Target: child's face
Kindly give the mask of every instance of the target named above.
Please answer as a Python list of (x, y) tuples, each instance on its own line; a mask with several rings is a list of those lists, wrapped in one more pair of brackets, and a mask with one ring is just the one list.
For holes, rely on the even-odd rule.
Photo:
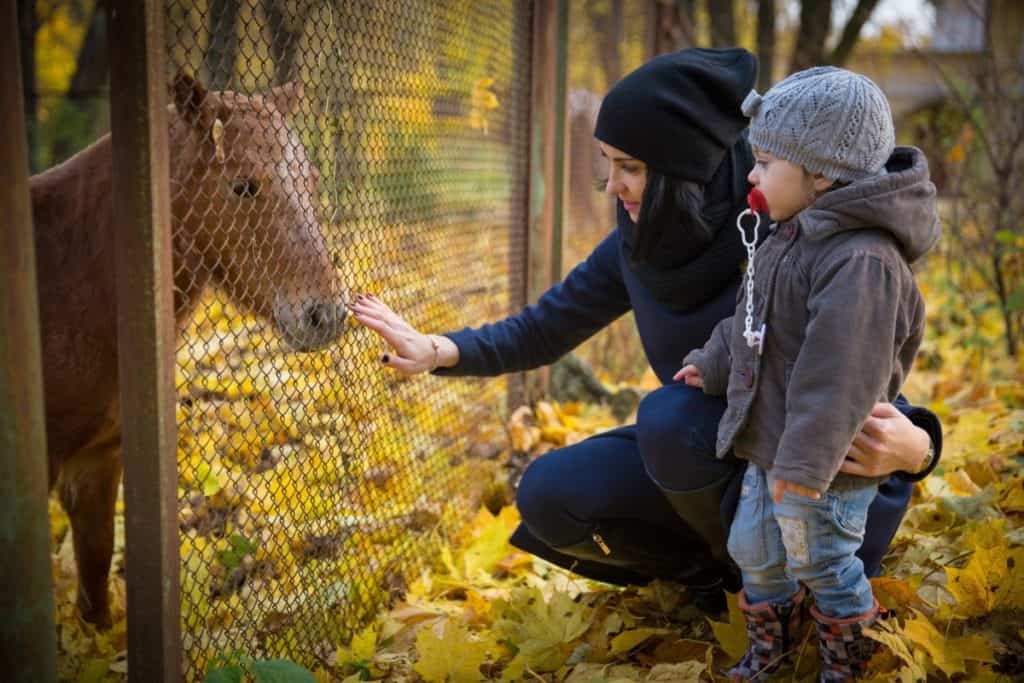
[(812, 203), (818, 195), (832, 185), (833, 181), (827, 179), (822, 176), (809, 174), (801, 167), (779, 158), (754, 146), (755, 165), (748, 176), (748, 181), (761, 190), (767, 201), (771, 221), (787, 221)]
[(598, 141), (602, 156), (608, 161), (608, 175), (605, 185), (605, 191), (615, 196), (622, 201), (624, 207), (634, 222), (638, 220), (641, 204), (646, 183), (647, 167), (645, 163), (606, 143)]

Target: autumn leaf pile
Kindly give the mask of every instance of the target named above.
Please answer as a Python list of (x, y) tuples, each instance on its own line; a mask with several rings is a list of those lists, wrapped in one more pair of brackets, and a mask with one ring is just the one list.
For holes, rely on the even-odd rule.
[[(518, 519), (508, 494), (510, 481), (529, 458), (616, 425), (607, 407), (543, 402), (516, 410), (495, 430), (482, 413), (470, 439), (452, 441), (444, 416), (466, 421), (482, 384), (418, 404), (417, 384), (374, 369), (360, 376), (368, 395), (393, 398), (384, 415), (364, 415), (325, 379), (338, 362), (372, 364), (376, 348), (363, 338), (363, 357), (340, 359), (331, 352), (292, 355), (276, 348), (265, 327), (211, 298), (179, 359), (179, 447), (183, 633), (196, 673), (216, 670), (217, 663), (248, 656), (258, 661), (305, 651), (310, 680), (465, 681), (658, 681), (719, 680), (721, 669), (745, 649), (746, 634), (734, 600), (722, 621), (708, 620), (691, 605), (684, 588), (663, 581), (624, 590), (581, 579), (513, 549), (506, 542)], [(977, 340), (998, 335), (998, 319), (989, 313), (973, 317), (975, 326), (964, 325), (959, 293), (935, 275), (923, 283), (930, 312), (928, 337), (905, 393), (941, 416), (946, 434), (941, 467), (914, 491), (911, 507), (874, 584), (878, 599), (897, 614), (877, 628), (874, 636), (887, 646), (872, 662), (869, 680), (1015, 680), (1024, 675), (1024, 486), (1021, 472), (1024, 431), (1023, 365)], [(61, 677), (71, 681), (123, 680), (125, 668), (124, 582), (118, 573), (111, 582), (116, 624), (103, 634), (80, 622), (74, 608), (75, 575), (66, 518), (55, 503), (51, 504)], [(392, 429), (406, 420), (419, 420), (421, 461), (455, 467), (455, 475), (430, 498), (409, 499), (416, 478), (431, 470), (402, 468), (407, 450), (358, 435)], [(802, 639), (786, 676), (795, 681), (814, 681), (817, 655), (813, 638)], [(312, 643), (303, 607), (326, 601), (348, 608), (345, 621), (319, 623)], [(123, 523), (119, 513), (115, 569), (122, 567)], [(323, 519), (342, 520), (345, 533), (324, 534)], [(366, 447), (369, 455), (353, 460), (345, 450)], [(419, 562), (407, 563), (409, 547), (421, 549)], [(480, 509), (470, 524), (463, 524), (470, 505)], [(220, 333), (201, 335), (203, 325)]]

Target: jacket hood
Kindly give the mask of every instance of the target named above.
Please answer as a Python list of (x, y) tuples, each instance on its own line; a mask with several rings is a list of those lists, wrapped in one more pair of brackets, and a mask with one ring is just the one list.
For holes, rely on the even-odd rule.
[(824, 194), (797, 216), (804, 234), (811, 240), (823, 239), (844, 231), (863, 229), (879, 229), (891, 233), (898, 242), (907, 261), (913, 263), (931, 249), (937, 241), (941, 230), (936, 207), (936, 188), (930, 180), (927, 159), (919, 149), (912, 147), (897, 147), (885, 165), (885, 173), (867, 178)]

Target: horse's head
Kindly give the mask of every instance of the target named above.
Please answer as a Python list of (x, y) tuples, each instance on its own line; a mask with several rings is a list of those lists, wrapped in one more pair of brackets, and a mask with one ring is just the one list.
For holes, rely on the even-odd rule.
[(176, 240), (189, 255), (182, 261), (205, 269), (238, 305), (274, 321), (288, 343), (298, 350), (311, 350), (328, 344), (341, 334), (345, 314), (344, 296), (315, 209), (319, 171), (309, 160), (302, 142), (284, 119), (298, 108), (302, 85), (286, 84), (260, 95), (208, 91), (190, 76), (178, 75), (173, 86), (176, 114), (171, 125), (172, 183)]

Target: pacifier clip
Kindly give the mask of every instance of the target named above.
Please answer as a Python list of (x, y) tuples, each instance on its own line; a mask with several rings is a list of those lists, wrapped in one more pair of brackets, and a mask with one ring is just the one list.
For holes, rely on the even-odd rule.
[[(741, 235), (742, 242), (747, 251), (748, 261), (745, 276), (746, 281), (745, 328), (743, 335), (749, 347), (757, 349), (758, 356), (762, 354), (764, 338), (766, 331), (766, 325), (763, 321), (758, 331), (753, 329), (755, 255), (758, 239), (758, 232), (761, 220), (759, 215), (768, 211), (767, 201), (762, 192), (757, 188), (753, 188), (747, 195), (748, 208), (741, 212), (737, 218), (737, 228)], [(742, 222), (743, 218), (748, 215), (754, 217), (753, 238), (748, 241)]]

